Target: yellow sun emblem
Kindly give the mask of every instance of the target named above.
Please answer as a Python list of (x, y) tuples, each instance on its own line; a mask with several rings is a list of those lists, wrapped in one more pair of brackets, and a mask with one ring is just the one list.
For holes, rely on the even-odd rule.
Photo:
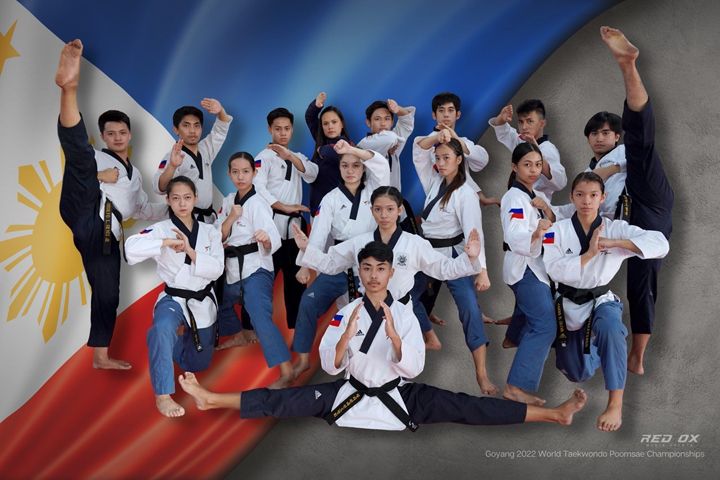
[[(34, 223), (30, 225), (10, 225), (4, 233), (14, 235), (0, 242), (0, 264), (7, 262), (5, 270), (10, 271), (22, 263), (27, 266), (21, 277), (11, 289), (11, 302), (7, 315), (7, 321), (13, 320), (20, 315), (26, 315), (40, 290), (44, 290), (43, 304), (36, 321), (41, 324), (44, 341), (48, 342), (56, 332), (60, 320), (63, 324), (68, 316), (71, 283), (77, 281), (79, 286), (80, 300), (83, 305), (87, 304), (86, 285), (87, 281), (83, 274), (82, 260), (74, 245), (71, 232), (61, 219), (59, 212), (59, 205), (62, 182), (53, 183), (46, 161), (42, 160), (38, 166), (26, 165), (18, 167), (18, 184), (35, 198), (36, 202), (20, 191), (17, 196), (19, 202), (37, 212)], [(61, 149), (61, 164), (64, 165), (65, 159)], [(30, 265), (24, 262), (30, 256)]]

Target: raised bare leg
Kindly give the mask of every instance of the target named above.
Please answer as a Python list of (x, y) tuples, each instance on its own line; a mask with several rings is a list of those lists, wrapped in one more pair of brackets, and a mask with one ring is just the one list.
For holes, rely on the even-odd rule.
[(619, 66), (622, 73), (626, 91), (626, 98), (629, 109), (635, 111), (641, 111), (648, 101), (648, 95), (636, 66), (636, 61), (639, 55), (639, 50), (625, 36), (620, 30), (605, 26), (600, 29), (601, 38), (608, 47)]
[(64, 127), (72, 127), (78, 124), (81, 118), (77, 102), (77, 91), (79, 83), (80, 69), (80, 62), (83, 49), (82, 43), (78, 38), (66, 44), (61, 51), (58, 68), (56, 72), (55, 82), (60, 87), (61, 91), (60, 124)]

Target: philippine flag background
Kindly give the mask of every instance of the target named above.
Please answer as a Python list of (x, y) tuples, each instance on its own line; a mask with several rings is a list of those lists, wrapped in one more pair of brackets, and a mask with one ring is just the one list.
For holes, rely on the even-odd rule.
[[(166, 419), (156, 412), (147, 370), (145, 335), (160, 286), (151, 261), (131, 268), (123, 264), (119, 316), (110, 352), (134, 364), (131, 372), (93, 371), (86, 341), (89, 328), (89, 287), (69, 231), (59, 218), (58, 205), (64, 158), (56, 134), (59, 92), (53, 81), (59, 52), (65, 42), (79, 37), (85, 45), (79, 101), (92, 141), (101, 142), (95, 120), (102, 111), (115, 107), (130, 114), (133, 129), (132, 160), (146, 181), (145, 190), (153, 197), (148, 181), (173, 142), (171, 116), (178, 105), (197, 104), (204, 97), (218, 98), (235, 119), (213, 169), (217, 199), (232, 190), (224, 161), (234, 150), (260, 151), (268, 141), (265, 114), (280, 105), (296, 113), (293, 149), (309, 154), (314, 144), (302, 120), (305, 107), (320, 90), (345, 113), (351, 138), (358, 140), (365, 134), (364, 109), (372, 100), (389, 98), (418, 107), (414, 134), (424, 135), (433, 129), (429, 100), (440, 91), (455, 91), (464, 100), (458, 131), (476, 140), (487, 130), (487, 123), (552, 53), (592, 19), (622, 2), (603, 0), (414, 1), (266, 2), (206, 0), (100, 2), (89, 0), (0, 0), (0, 393), (0, 478), (218, 478), (228, 475), (262, 477), (258, 462), (242, 462), (275, 422), (240, 420), (235, 412), (198, 412), (184, 393), (176, 396), (188, 413), (182, 419)], [(365, 478), (365, 473), (430, 478), (442, 471), (468, 475), (484, 474), (478, 465), (499, 461), (491, 456), (494, 435), (507, 435), (510, 430), (424, 427), (412, 437), (324, 428), (322, 435), (290, 420), (289, 425), (306, 444), (284, 448), (274, 431), (262, 445), (267, 478), (280, 467), (286, 478), (340, 477)], [(590, 413), (582, 419), (588, 428), (554, 431), (552, 449), (586, 443), (593, 448), (613, 449), (612, 439), (623, 441), (622, 450), (642, 450), (641, 433), (701, 433), (707, 453), (717, 444), (716, 434), (702, 428), (714, 422), (677, 418), (679, 408), (703, 412), (702, 399), (718, 395), (711, 390), (681, 407), (654, 389), (646, 397), (630, 396), (627, 409), (640, 412), (643, 402), (660, 402), (670, 420), (641, 424), (629, 420), (618, 435), (595, 438)], [(209, 370), (199, 375), (202, 383), (217, 391), (239, 391), (269, 384), (278, 373), (268, 370), (258, 346), (217, 353)], [(660, 333), (680, 339), (679, 347), (659, 338), (655, 357), (680, 383), (688, 365), (698, 368), (680, 328), (663, 327)], [(403, 191), (418, 212), (424, 198), (407, 147), (402, 156)], [(648, 462), (649, 470), (698, 473), (716, 471), (717, 459), (694, 463)], [(696, 24), (682, 30), (690, 45), (702, 44), (692, 33), (711, 31), (699, 14), (712, 2), (690, 2)], [(522, 443), (523, 430), (512, 430), (514, 445), (538, 451), (550, 429), (527, 428), (534, 442)], [(504, 152), (491, 182), (479, 183), (500, 195), (509, 170)], [(572, 175), (584, 168), (587, 145), (562, 158)], [(697, 139), (694, 125), (679, 127), (678, 142), (718, 149)], [(668, 308), (699, 294), (685, 287), (665, 292)], [(535, 470), (530, 458), (524, 462), (484, 465), (505, 473)], [(691, 175), (675, 185), (681, 211), (706, 211), (689, 207), (682, 196), (684, 184), (709, 182)], [(618, 463), (577, 461), (565, 465), (616, 470)], [(696, 61), (718, 72), (717, 56), (701, 51)], [(465, 390), (474, 394), (470, 363), (464, 356)], [(464, 446), (477, 444), (477, 463), (459, 455)], [(706, 263), (688, 260), (677, 265), (678, 276)], [(329, 459), (322, 448), (332, 443), (347, 459)], [(422, 435), (437, 442), (437, 458), (427, 455)], [(690, 241), (692, 234), (679, 232), (671, 248), (683, 256), (680, 240)], [(274, 317), (289, 344), (292, 337), (281, 314)], [(584, 94), (569, 84), (567, 90), (580, 108)], [(590, 386), (602, 404), (602, 384), (596, 377)], [(701, 284), (718, 285), (717, 272), (708, 272)], [(147, 224), (126, 223), (127, 234), (142, 230)], [(402, 459), (404, 450), (417, 450), (412, 465)], [(600, 109), (619, 110), (621, 95)], [(707, 347), (708, 363), (718, 359), (717, 349)], [(497, 260), (493, 288), (502, 290)], [(687, 84), (667, 82), (679, 91), (693, 90)], [(712, 304), (700, 300), (694, 307), (710, 312)], [(549, 472), (557, 465), (544, 461), (538, 471)], [(718, 201), (699, 191), (700, 199), (718, 206)], [(443, 380), (438, 368), (430, 372), (434, 383)], [(275, 311), (282, 311), (282, 295), (275, 295)], [(512, 352), (496, 352), (507, 365)], [(642, 18), (642, 8), (629, 7), (635, 18)], [(652, 1), (624, 2), (650, 8)], [(716, 92), (718, 86), (699, 82), (704, 89)], [(331, 311), (321, 323), (323, 330), (333, 316)], [(507, 290), (502, 305), (512, 309)], [(718, 112), (716, 99), (705, 109)], [(609, 56), (598, 60), (613, 69)], [(661, 44), (654, 47), (666, 51), (673, 45)], [(499, 212), (487, 214), (497, 224)], [(372, 444), (388, 448), (377, 454)], [(507, 370), (497, 371), (498, 384)], [(709, 45), (719, 47), (715, 34)], [(669, 2), (659, 2), (672, 14)], [(459, 336), (445, 343), (462, 343)]]

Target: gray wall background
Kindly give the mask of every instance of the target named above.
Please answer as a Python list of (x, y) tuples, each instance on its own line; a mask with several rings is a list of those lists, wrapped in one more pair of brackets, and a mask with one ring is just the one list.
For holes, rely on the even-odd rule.
[[(624, 1), (588, 23), (548, 58), (512, 99), (498, 99), (516, 104), (527, 98), (542, 98), (548, 110), (547, 132), (559, 149), (570, 179), (587, 165), (591, 153), (581, 132), (587, 119), (598, 110), (621, 112), (624, 93), (620, 72), (599, 37), (599, 26), (610, 25), (622, 29), (641, 51), (639, 67), (654, 104), (657, 117), (657, 145), (676, 194), (671, 252), (664, 264), (657, 307), (658, 317), (646, 360), (646, 376), (629, 376), (626, 389), (623, 429), (612, 434), (595, 430), (595, 421), (608, 400), (600, 372), (584, 386), (590, 398), (586, 409), (576, 416), (574, 424), (566, 428), (542, 424), (487, 428), (456, 425), (424, 425), (416, 434), (331, 428), (318, 419), (292, 419), (279, 422), (252, 452), (229, 474), (229, 478), (426, 478), (526, 474), (539, 478), (570, 477), (701, 478), (720, 469), (717, 453), (720, 390), (715, 372), (718, 364), (717, 331), (719, 228), (714, 214), (720, 207), (718, 196), (718, 124), (720, 120), (719, 76), (720, 72), (720, 1), (645, 1)], [(417, 380), (454, 390), (478, 394), (470, 355), (464, 344), (456, 308), (444, 288), (437, 309), (450, 325), (436, 329), (445, 346), (441, 352), (429, 352), (426, 370)], [(480, 296), (480, 305), (491, 315), (499, 318), (512, 312), (513, 294), (502, 282), (501, 231), (497, 207), (482, 209), (493, 288)], [(558, 458), (490, 459), (486, 453), (559, 449), (593, 452), (626, 451), (704, 451), (705, 458), (583, 459)], [(487, 193), (501, 196), (509, 171), (509, 154), (487, 130), (479, 142), (489, 150), (491, 162), (477, 179)], [(492, 343), (488, 354), (491, 379), (502, 388), (515, 351), (500, 349), (504, 327), (486, 327)], [(555, 369), (553, 352), (547, 362), (540, 393), (552, 405), (561, 402), (575, 387)], [(650, 446), (640, 442), (643, 434), (672, 434), (671, 445)], [(676, 443), (682, 434), (699, 434), (699, 442), (689, 446)], [(614, 281), (614, 290), (624, 297), (625, 269)], [(319, 372), (313, 380), (321, 383), (331, 378)], [(516, 32), (531, 41), (533, 32)], [(567, 190), (554, 201), (567, 198)]]

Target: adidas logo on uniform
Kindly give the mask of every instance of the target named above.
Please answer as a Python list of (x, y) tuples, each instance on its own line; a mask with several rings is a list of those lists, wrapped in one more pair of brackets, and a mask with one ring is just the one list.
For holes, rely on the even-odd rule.
[(308, 294), (308, 298), (315, 298), (315, 296), (314, 292), (315, 291), (311, 292)]
[(566, 254), (573, 254), (572, 250), (568, 248), (565, 253)]
[(355, 336), (362, 336), (366, 335), (361, 331), (363, 330), (358, 330), (358, 331)]
[(317, 390), (314, 391), (315, 398), (316, 400), (321, 397), (322, 394)]

